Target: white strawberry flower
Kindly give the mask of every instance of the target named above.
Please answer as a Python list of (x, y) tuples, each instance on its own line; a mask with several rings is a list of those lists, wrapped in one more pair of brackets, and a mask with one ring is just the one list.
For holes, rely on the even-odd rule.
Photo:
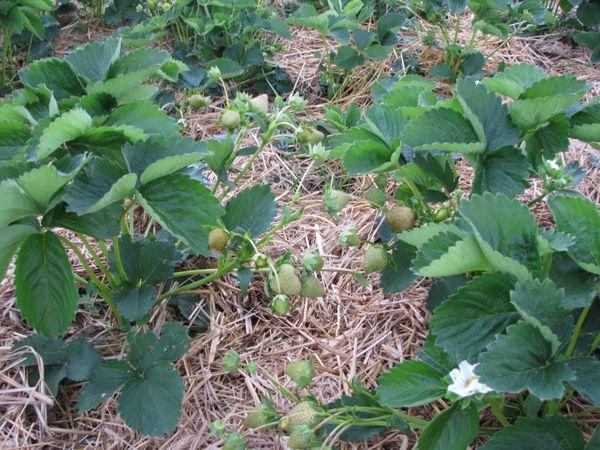
[(449, 375), (454, 382), (448, 386), (448, 391), (453, 393), (462, 398), (468, 397), (478, 393), (484, 394), (493, 390), (490, 387), (484, 384), (479, 381), (479, 376), (474, 373), (474, 370), (477, 364), (471, 365), (467, 360), (460, 362), (458, 368), (450, 371)]

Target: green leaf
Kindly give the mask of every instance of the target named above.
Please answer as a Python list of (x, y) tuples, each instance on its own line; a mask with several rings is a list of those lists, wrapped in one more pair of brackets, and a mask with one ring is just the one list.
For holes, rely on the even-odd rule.
[(558, 231), (570, 234), (575, 237), (575, 244), (569, 248), (569, 254), (583, 269), (600, 276), (600, 214), (594, 203), (579, 195), (555, 195), (548, 200)]
[(500, 98), (487, 90), (483, 84), (476, 84), (474, 80), (470, 79), (462, 79), (457, 82), (457, 87), (458, 99), (467, 117), (478, 135), (480, 141), (486, 144), (486, 152), (497, 150), (509, 146), (517, 145), (521, 137), (519, 131), (510, 121), (507, 108), (502, 102)]
[(29, 324), (35, 328), (39, 333), (47, 337), (55, 337), (65, 332), (75, 317), (78, 300), (78, 294), (73, 274), (68, 256), (58, 237), (50, 232), (30, 235), (21, 245), (15, 267), (15, 280), (17, 303), (18, 307)]
[(417, 275), (412, 270), (411, 262), (416, 253), (416, 248), (410, 244), (400, 241), (393, 246), (391, 257), (386, 267), (381, 274), (380, 285), (386, 295), (402, 291), (408, 287), (413, 282), (417, 279)]
[(419, 275), (430, 277), (440, 277), (458, 275), (475, 271), (493, 270), (493, 267), (482, 252), (475, 237), (470, 236), (457, 241), (451, 241), (447, 240), (447, 236), (440, 235), (433, 238), (417, 252), (417, 256), (413, 262), (415, 269)]
[(114, 361), (105, 361), (97, 367), (92, 373), (90, 379), (78, 396), (76, 406), (78, 411), (87, 411), (108, 400), (126, 380), (132, 377), (134, 372), (131, 366), (125, 362), (113, 360)]
[(356, 50), (349, 46), (343, 46), (338, 49), (338, 52), (333, 55), (332, 61), (335, 65), (341, 68), (346, 70), (350, 70), (359, 66), (364, 63), (364, 57)]
[(495, 77), (483, 79), (483, 83), (487, 88), (500, 94), (517, 100), (523, 92), (539, 81), (547, 78), (548, 76), (542, 68), (531, 64), (524, 63), (520, 63), (510, 67), (499, 73)]
[(212, 60), (207, 67), (207, 71), (213, 67), (217, 67), (221, 73), (221, 77), (224, 79), (234, 78), (243, 74), (244, 70), (238, 63), (228, 58), (220, 58)]
[(144, 72), (137, 72), (132, 74), (121, 74), (114, 78), (104, 81), (100, 81), (88, 87), (87, 92), (91, 95), (101, 93), (108, 94), (115, 98), (120, 105), (128, 103), (137, 102), (151, 99), (156, 93), (158, 89), (154, 86), (142, 84), (151, 74)]
[(91, 42), (83, 46), (79, 47), (68, 55), (66, 59), (77, 72), (78, 74), (83, 76), (92, 82), (103, 81), (111, 64), (119, 58), (122, 42), (121, 38), (115, 37), (110, 37), (101, 41)]
[(428, 150), (447, 151), (465, 153), (478, 153), (484, 150), (485, 144), (480, 142), (471, 124), (457, 111), (447, 108), (441, 108), (428, 111), (420, 115), (406, 126), (403, 136), (403, 143), (417, 150)]
[(436, 450), (465, 450), (472, 442), (475, 438), (477, 433), (479, 419), (479, 415), (476, 407), (473, 403), (465, 409), (461, 409), (460, 403), (454, 403), (452, 406), (436, 416), (422, 432), (418, 442), (419, 449)]
[[(487, 258), (498, 270), (512, 273), (520, 279), (528, 279), (532, 277), (527, 270), (528, 268), (535, 273), (540, 270), (540, 257), (538, 253), (537, 238), (538, 231), (535, 219), (526, 206), (501, 194), (493, 195), (485, 192), (483, 196), (472, 195), (470, 199), (461, 202), (460, 211), (461, 216), (471, 225), (483, 252)], [(494, 210), (494, 215), (488, 212)]]
[[(600, 142), (600, 104), (591, 102), (578, 112), (571, 117), (571, 136), (586, 142)], [(597, 33), (600, 37), (600, 32)]]
[(553, 360), (556, 348), (537, 328), (524, 320), (508, 327), (505, 335), (498, 335), (495, 341), (488, 345), (487, 351), (480, 355), (480, 362), (475, 371), (481, 378), (482, 382), (498, 392), (505, 393), (517, 393), (527, 389), (542, 400), (561, 398), (565, 392), (563, 382), (573, 380), (575, 376), (573, 371), (569, 369), (566, 362)]
[(487, 152), (481, 155), (478, 159), (475, 168), (475, 177), (473, 181), (472, 192), (480, 195), (485, 192), (489, 192), (493, 194), (500, 193), (510, 198), (520, 194), (528, 187), (529, 168), (527, 159), (517, 147), (505, 147), (496, 150)]
[(583, 450), (585, 444), (581, 432), (576, 425), (560, 415), (555, 415), (547, 418), (528, 418), (520, 417), (515, 424), (504, 428), (497, 432), (493, 436), (482, 448), (482, 450), (515, 450), (513, 449), (526, 450), (557, 449), (564, 450)]
[(368, 141), (359, 141), (347, 147), (343, 157), (344, 166), (350, 175), (357, 175), (375, 171), (390, 162), (392, 154), (388, 147), (377, 141)]
[(391, 369), (381, 375), (378, 380), (377, 392), (379, 397), (384, 405), (391, 408), (404, 407), (410, 407), (422, 405), (430, 403), (442, 397), (447, 392), (447, 384), (444, 380), (445, 374), (425, 363), (420, 361), (405, 361), (395, 366)]
[[(152, 136), (143, 141), (125, 145), (123, 152), (128, 164), (130, 172), (140, 174), (140, 182), (144, 184), (177, 171), (209, 155), (208, 150), (204, 142), (197, 142), (190, 138), (183, 138), (178, 134)], [(191, 163), (187, 162), (193, 159)]]
[(398, 239), (415, 247), (419, 247), (426, 243), (430, 239), (435, 236), (442, 233), (449, 232), (458, 235), (464, 234), (458, 227), (452, 224), (430, 222), (418, 227), (416, 227), (411, 230), (402, 233), (398, 235)]
[(503, 333), (506, 327), (517, 321), (519, 317), (509, 298), (510, 291), (514, 284), (514, 279), (509, 275), (496, 272), (492, 272), (478, 276), (470, 281), (435, 309), (430, 320), (431, 331), (436, 337), (436, 343), (457, 360), (465, 360), (472, 361), (498, 333)]
[(28, 225), (18, 224), (10, 225), (0, 230), (0, 279), (3, 279), (9, 266), (14, 254), (18, 249), (22, 242), (30, 236), (39, 232), (37, 229)]
[(85, 134), (92, 126), (92, 119), (86, 111), (82, 109), (76, 108), (65, 113), (56, 119), (46, 127), (40, 136), (36, 151), (37, 159), (40, 160), (49, 156), (64, 144), (77, 138)]
[(549, 279), (542, 281), (534, 281), (518, 282), (510, 295), (510, 301), (525, 320), (539, 329), (542, 334), (558, 348), (560, 341), (566, 343), (571, 335), (573, 324), (573, 320), (570, 309), (565, 306), (564, 291), (559, 288)]
[(63, 202), (44, 216), (43, 221), (44, 226), (64, 228), (90, 236), (100, 240), (110, 239), (117, 235), (121, 229), (120, 218), (124, 211), (122, 205), (116, 203), (108, 206), (94, 213), (90, 214), (78, 215), (67, 211)]
[[(153, 285), (164, 281), (172, 276), (176, 257), (176, 249), (174, 245), (169, 242), (161, 241), (155, 241), (139, 238), (133, 240), (129, 235), (125, 234), (118, 241), (120, 256), (123, 269), (128, 281), (133, 285), (141, 285), (145, 283)], [(113, 247), (109, 259), (112, 272), (118, 275), (117, 265)]]
[(545, 98), (560, 95), (579, 94), (577, 95), (583, 96), (588, 88), (584, 80), (580, 80), (571, 74), (564, 74), (566, 75), (552, 77), (541, 80), (537, 82), (527, 89), (521, 96), (522, 99)]
[(45, 211), (48, 207), (53, 196), (77, 174), (78, 167), (69, 174), (61, 174), (55, 166), (43, 166), (24, 173), (18, 178), (17, 182), (22, 189), (32, 198), (36, 201), (41, 211)]
[(530, 130), (535, 128), (557, 115), (561, 113), (570, 106), (574, 104), (582, 97), (584, 93), (571, 93), (573, 94), (555, 95), (547, 97), (535, 97), (518, 100), (508, 105), (509, 112), (514, 123), (520, 128), (524, 130)]
[(36, 61), (27, 65), (19, 74), (21, 82), (26, 86), (33, 88), (43, 85), (52, 91), (56, 100), (62, 100), (74, 96), (80, 96), (85, 94), (85, 86), (83, 81), (75, 72), (72, 67), (67, 61), (52, 57)]
[(39, 212), (38, 207), (34, 200), (19, 187), (15, 180), (5, 180), (0, 183), (0, 197), (2, 201), (0, 204), (0, 229), (13, 222), (26, 217), (37, 215)]
[(257, 185), (250, 188), (243, 190), (228, 202), (225, 208), (225, 215), (221, 218), (228, 230), (244, 230), (244, 232), (249, 232), (251, 236), (256, 237), (267, 231), (276, 215), (277, 211), (277, 204), (275, 201), (275, 197), (268, 185)]
[(172, 135), (179, 134), (178, 127), (174, 119), (170, 117), (163, 111), (154, 104), (148, 101), (136, 101), (122, 105), (113, 110), (104, 124), (106, 126), (120, 126), (124, 125), (131, 126), (138, 128), (149, 134), (165, 134)]
[(125, 285), (116, 290), (113, 296), (115, 302), (122, 316), (130, 321), (135, 321), (141, 319), (150, 311), (156, 300), (156, 295), (154, 287), (148, 284), (144, 284), (138, 287)]
[(68, 188), (63, 199), (69, 204), (69, 210), (80, 215), (94, 213), (131, 195), (135, 188), (138, 177), (134, 174), (126, 174), (118, 164), (106, 158), (95, 157), (84, 168)]
[(157, 179), (142, 187), (140, 191), (141, 195), (139, 200), (147, 213), (171, 233), (184, 241), (196, 252), (202, 254), (208, 254), (208, 234), (207, 227), (215, 225), (224, 212), (218, 201), (203, 184), (184, 175), (175, 174)]
[(121, 74), (125, 75), (136, 72), (152, 69), (156, 72), (162, 65), (170, 59), (169, 53), (159, 48), (139, 48), (119, 58), (111, 64), (109, 68), (107, 66), (107, 74), (106, 78), (113, 78)]
[(167, 434), (177, 425), (181, 412), (181, 405), (183, 398), (184, 385), (181, 377), (168, 361), (151, 366), (143, 372), (132, 376), (125, 382), (118, 400), (118, 411), (128, 426), (146, 435), (159, 436)]
[(565, 253), (555, 253), (552, 260), (552, 265), (550, 273), (550, 278), (561, 288), (565, 290), (565, 299), (564, 304), (568, 309), (588, 307), (595, 296), (596, 290), (596, 281), (594, 275), (582, 269)]
[(24, 148), (27, 141), (30, 137), (31, 133), (27, 125), (8, 121), (4, 122), (0, 121), (0, 160), (11, 160)]
[(600, 374), (600, 361), (592, 356), (587, 357), (580, 357), (572, 358), (567, 360), (568, 367), (575, 373), (575, 378), (568, 383), (589, 402), (595, 406), (600, 405), (600, 377), (597, 375)]

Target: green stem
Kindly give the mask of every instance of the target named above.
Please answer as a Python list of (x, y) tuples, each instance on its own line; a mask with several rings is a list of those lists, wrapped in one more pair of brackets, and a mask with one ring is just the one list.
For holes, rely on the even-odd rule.
[(567, 349), (564, 355), (561, 359), (569, 358), (572, 354), (575, 348), (578, 339), (584, 324), (585, 320), (590, 309), (591, 305), (584, 308), (579, 317), (574, 330), (571, 340)]
[(158, 304), (165, 299), (184, 292), (196, 289), (218, 278), (227, 273), (231, 272), (236, 266), (240, 264), (240, 259), (234, 259), (234, 260), (226, 264), (215, 272), (195, 282), (188, 284), (179, 286), (159, 296), (155, 303)]
[(548, 194), (548, 192), (544, 191), (529, 202), (527, 204), (528, 207), (531, 207), (539, 202), (545, 198)]
[(102, 261), (100, 257), (91, 244), (87, 238), (87, 237), (80, 233), (76, 233), (76, 235), (82, 242), (87, 251), (91, 254), (92, 258), (96, 264), (98, 268), (104, 275), (111, 285), (112, 287), (116, 287), (116, 281), (113, 276), (108, 270), (106, 266)]
[(128, 281), (128, 278), (124, 269), (123, 263), (122, 261), (119, 243), (119, 239), (116, 235), (113, 240), (113, 254), (114, 252), (115, 260), (117, 265), (117, 269), (121, 278), (125, 281)]
[(510, 425), (510, 424), (503, 412), (503, 403), (498, 401), (494, 399), (495, 400), (490, 400), (491, 410), (494, 415), (501, 424), (505, 427)]

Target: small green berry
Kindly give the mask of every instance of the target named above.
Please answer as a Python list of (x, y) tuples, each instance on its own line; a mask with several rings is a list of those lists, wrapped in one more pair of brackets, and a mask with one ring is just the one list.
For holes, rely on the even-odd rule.
[(415, 224), (415, 215), (411, 208), (404, 206), (393, 206), (386, 214), (386, 219), (395, 233), (407, 231), (413, 228)]
[(209, 233), (208, 240), (208, 245), (213, 251), (218, 252), (222, 252), (228, 244), (229, 240), (229, 235), (224, 229), (220, 228), (215, 228)]
[(206, 97), (199, 94), (193, 94), (195, 95), (191, 95), (188, 99), (190, 105), (195, 109), (200, 109), (210, 105), (211, 101), (209, 97)]
[(307, 269), (311, 271), (318, 271), (322, 269), (324, 265), (324, 261), (321, 255), (314, 249), (309, 249), (311, 250), (306, 251), (303, 257), (302, 265)]
[(226, 110), (223, 114), (221, 118), (221, 124), (227, 128), (231, 130), (235, 129), (240, 125), (241, 121), (241, 117), (238, 111), (230, 110)]
[(277, 295), (270, 301), (269, 305), (271, 309), (274, 314), (280, 316), (284, 316), (288, 314), (291, 310), (293, 306), (289, 299), (286, 295)]
[(309, 275), (301, 278), (301, 287), (300, 296), (304, 298), (311, 299), (323, 297), (325, 294), (325, 289), (321, 282), (313, 275)]
[(372, 245), (367, 248), (364, 255), (364, 269), (366, 273), (370, 273), (383, 270), (387, 266), (388, 262), (388, 254), (382, 246), (378, 245)]
[(299, 389), (303, 389), (312, 383), (312, 381), (314, 374), (314, 368), (313, 364), (311, 360), (300, 360), (289, 364), (286, 369), (287, 375), (295, 382)]
[(222, 450), (246, 450), (246, 442), (242, 435), (237, 432), (231, 432), (226, 438), (223, 444)]

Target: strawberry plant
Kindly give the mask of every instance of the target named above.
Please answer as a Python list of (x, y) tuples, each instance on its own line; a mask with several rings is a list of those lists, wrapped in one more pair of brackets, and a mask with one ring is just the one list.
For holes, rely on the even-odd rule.
[[(321, 83), (329, 98), (334, 98), (343, 93), (348, 87), (350, 71), (364, 64), (366, 60), (379, 61), (385, 60), (398, 42), (396, 32), (406, 21), (403, 15), (391, 12), (380, 16), (374, 25), (374, 31), (364, 29), (359, 25), (369, 18), (372, 12), (372, 8), (363, 4), (360, 0), (352, 0), (342, 6), (342, 2), (336, 3), (331, 2), (330, 7), (323, 12), (319, 12), (311, 5), (305, 5), (300, 8), (287, 20), (287, 24), (311, 28), (318, 32), (323, 42), (320, 67), (323, 72)], [(332, 49), (327, 39), (332, 37), (342, 45), (336, 50)]]
[[(180, 136), (178, 124), (152, 101), (158, 89), (151, 81), (174, 80), (186, 66), (161, 49), (144, 48), (124, 53), (120, 38), (111, 38), (80, 47), (63, 59), (46, 58), (26, 66), (19, 75), (24, 88), (15, 92), (0, 108), (0, 202), (0, 271), (3, 278), (15, 253), (14, 283), (18, 310), (37, 334), (18, 344), (16, 348), (32, 347), (42, 356), (48, 389), (55, 395), (61, 380), (88, 381), (78, 398), (77, 408), (82, 411), (93, 408), (119, 391), (119, 413), (126, 423), (143, 434), (164, 435), (178, 423), (184, 383), (172, 364), (187, 351), (187, 331), (179, 324), (164, 325), (159, 336), (148, 328), (154, 307), (194, 290), (226, 274), (235, 273), (244, 293), (256, 273), (271, 272), (281, 281), (274, 264), (260, 250), (277, 230), (301, 216), (302, 211), (292, 211), (295, 199), (283, 211), (279, 224), (271, 226), (278, 212), (275, 197), (267, 185), (255, 185), (231, 196), (230, 191), (241, 181), (255, 159), (273, 139), (283, 139), (297, 128), (291, 106), (279, 98), (274, 106), (241, 93), (231, 100), (220, 121), (228, 132), (217, 139), (197, 142)], [(128, 333), (122, 358), (104, 360), (82, 337), (64, 342), (58, 338), (68, 332), (78, 311), (79, 292), (101, 299), (119, 329)], [(194, 254), (216, 259), (216, 267), (176, 270)], [(259, 147), (241, 147), (250, 129), (258, 129), (261, 137)], [(236, 157), (251, 156), (239, 172), (231, 168)], [(83, 266), (85, 277), (75, 272), (67, 251)], [(299, 295), (303, 284), (298, 277), (296, 290), (279, 287), (289, 295)], [(304, 288), (307, 296), (317, 293), (313, 279)], [(207, 182), (208, 171), (217, 176), (214, 183)], [(225, 120), (227, 115), (236, 114), (235, 124)], [(21, 364), (33, 365), (29, 356)]]
[(269, 91), (267, 81), (277, 86), (277, 92), (290, 90), (285, 73), (268, 63), (265, 58), (272, 57), (279, 47), (263, 37), (267, 33), (289, 38), (290, 34), (284, 23), (276, 17), (274, 9), (263, 4), (247, 0), (239, 1), (198, 1), (140, 3), (138, 10), (144, 10), (147, 18), (144, 22), (128, 29), (122, 30), (122, 34), (131, 42), (150, 41), (161, 36), (166, 32), (174, 39), (179, 57), (191, 66), (201, 65), (203, 69), (196, 68), (181, 78), (186, 87), (198, 87), (202, 81), (207, 81), (206, 70), (215, 67), (219, 69), (223, 78), (258, 81), (258, 90)]
[(41, 13), (51, 11), (54, 6), (52, 0), (7, 0), (0, 3), (0, 29), (3, 35), (2, 46), (2, 64), (0, 76), (0, 91), (4, 90), (7, 86), (11, 84), (12, 75), (10, 72), (13, 59), (13, 36), (21, 33), (25, 30), (29, 32), (39, 40), (43, 40), (45, 35), (45, 27), (40, 16)]
[[(281, 392), (298, 404), (280, 419), (273, 411), (271, 427), (277, 425), (296, 439), (303, 437), (298, 448), (330, 445), (339, 440), (362, 440), (373, 434), (393, 429), (410, 434), (412, 429), (419, 431), (418, 448), (468, 448), (477, 436), (488, 436), (481, 448), (498, 449), (516, 445), (520, 448), (585, 448), (584, 435), (571, 419), (595, 413), (600, 401), (600, 386), (597, 375), (600, 367), (596, 352), (600, 341), (598, 288), (600, 279), (600, 212), (594, 204), (574, 191), (561, 191), (550, 196), (548, 202), (554, 218), (555, 228), (539, 229), (534, 217), (525, 205), (500, 193), (475, 194), (460, 203), (455, 220), (439, 224), (433, 223), (399, 234), (400, 241), (415, 249), (414, 257), (408, 263), (415, 275), (434, 279), (428, 298), (430, 332), (417, 359), (401, 362), (380, 376), (376, 390), (368, 391), (356, 383), (351, 384), (353, 395), (323, 406), (310, 395), (300, 396), (306, 381), (298, 385), (300, 393), (294, 394), (279, 386)], [(419, 417), (417, 408), (443, 398), (447, 407), (429, 420)], [(598, 430), (586, 448), (594, 448)]]

